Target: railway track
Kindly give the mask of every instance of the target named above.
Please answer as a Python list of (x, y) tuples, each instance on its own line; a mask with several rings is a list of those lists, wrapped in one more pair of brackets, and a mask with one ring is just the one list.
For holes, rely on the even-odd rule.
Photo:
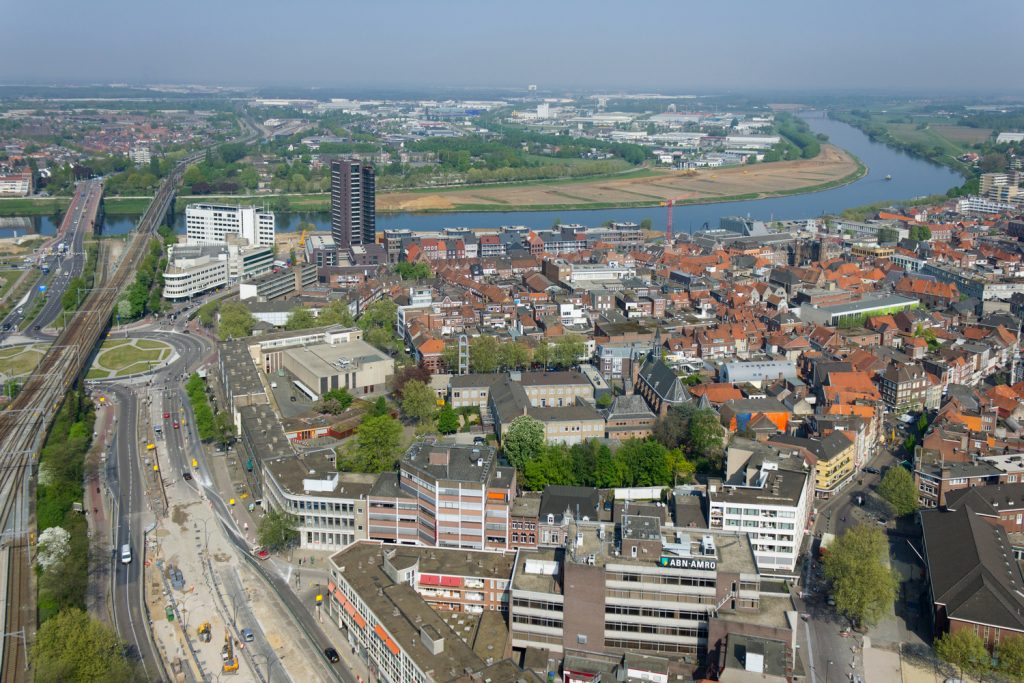
[(0, 532), (0, 567), (6, 567), (5, 576), (0, 577), (5, 594), (0, 602), (0, 615), (4, 629), (0, 665), (0, 681), (25, 681), (29, 679), (26, 647), (33, 641), (36, 622), (36, 599), (31, 587), (31, 502), (34, 498), (33, 470), (44, 438), (63, 399), (83, 372), (92, 352), (106, 331), (118, 296), (132, 280), (148, 243), (173, 200), (175, 189), (188, 165), (202, 158), (203, 152), (184, 159), (163, 182), (139, 223), (138, 229), (118, 267), (110, 276), (103, 291), (90, 292), (75, 315), (53, 343), (8, 410), (0, 412)]

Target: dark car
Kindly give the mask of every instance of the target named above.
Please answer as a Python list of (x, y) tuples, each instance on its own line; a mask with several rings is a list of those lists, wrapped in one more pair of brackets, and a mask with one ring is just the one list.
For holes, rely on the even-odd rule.
[(39, 331), (41, 329), (41, 325), (37, 324), (33, 327), (34, 332), (35, 331)]
[(880, 472), (879, 468), (873, 467), (866, 467), (862, 469), (864, 472), (872, 474), (879, 474)]
[(336, 649), (332, 647), (328, 647), (324, 649), (324, 653), (328, 660), (332, 663), (336, 663), (340, 661), (339, 655)]
[(187, 470), (183, 472), (183, 476), (184, 480), (189, 481), (193, 479), (193, 476), (191, 472)]

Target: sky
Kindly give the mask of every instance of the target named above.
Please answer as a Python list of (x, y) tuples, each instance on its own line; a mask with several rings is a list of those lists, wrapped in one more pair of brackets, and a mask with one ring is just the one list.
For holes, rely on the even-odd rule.
[(1022, 0), (983, 0), (977, 3), (948, 0), (671, 0), (511, 0), (202, 0), (66, 0), (55, 2), (12, 2), (5, 2), (3, 38), (0, 42), (0, 83), (197, 83), (214, 85), (412, 88), (453, 87), (570, 89), (652, 91), (689, 95), (712, 91), (853, 91), (1018, 94), (1023, 90), (1016, 32), (1024, 19)]

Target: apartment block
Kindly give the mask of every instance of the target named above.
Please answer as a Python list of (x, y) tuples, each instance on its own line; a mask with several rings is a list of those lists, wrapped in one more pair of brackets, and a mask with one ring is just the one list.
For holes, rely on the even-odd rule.
[(395, 543), (453, 548), (502, 550), (509, 548), (509, 511), (516, 494), (516, 472), (514, 468), (499, 465), (495, 449), (484, 446), (459, 446), (416, 443), (400, 459), (398, 474), (389, 473), (381, 474), (369, 494), (368, 522), (370, 538)]
[(273, 212), (253, 206), (231, 206), (230, 205), (200, 204), (189, 204), (186, 208), (186, 244), (215, 244), (224, 242), (228, 235), (239, 235), (255, 246), (273, 246), (275, 241), (275, 216)]

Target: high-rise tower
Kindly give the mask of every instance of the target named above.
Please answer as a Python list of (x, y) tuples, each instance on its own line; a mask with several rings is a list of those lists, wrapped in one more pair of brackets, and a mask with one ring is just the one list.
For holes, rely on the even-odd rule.
[(346, 249), (353, 245), (372, 244), (375, 240), (375, 173), (372, 165), (355, 160), (332, 161), (331, 168), (331, 220), (332, 236), (338, 249)]

